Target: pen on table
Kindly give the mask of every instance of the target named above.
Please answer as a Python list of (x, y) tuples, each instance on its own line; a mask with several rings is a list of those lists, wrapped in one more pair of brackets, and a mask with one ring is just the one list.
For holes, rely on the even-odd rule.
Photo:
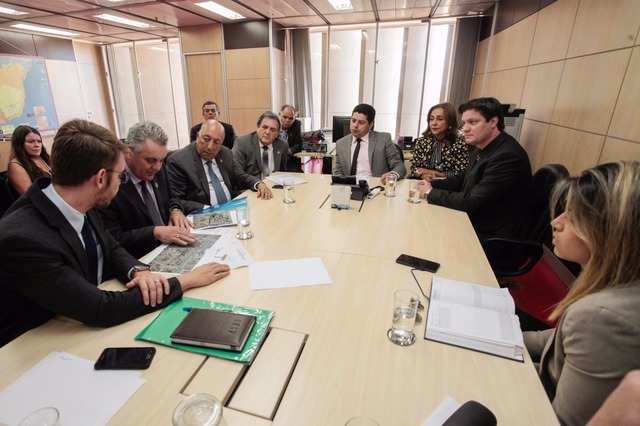
[[(227, 309), (215, 308), (212, 310), (215, 310), (225, 312), (233, 312), (233, 310), (231, 309)], [(192, 311), (194, 308), (195, 307), (188, 306), (187, 307), (183, 307), (182, 310), (188, 312)]]

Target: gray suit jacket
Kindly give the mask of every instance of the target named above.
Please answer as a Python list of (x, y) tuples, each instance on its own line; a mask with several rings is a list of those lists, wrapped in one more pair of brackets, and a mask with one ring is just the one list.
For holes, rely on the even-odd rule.
[[(182, 206), (188, 212), (201, 209), (206, 205), (210, 205), (210, 195), (207, 177), (202, 161), (195, 148), (195, 141), (174, 153), (167, 159), (167, 170), (173, 196), (179, 199)], [(223, 145), (215, 159), (223, 177), (224, 183), (233, 198), (237, 195), (235, 189), (250, 189), (255, 190), (255, 186), (260, 180), (246, 173), (234, 163), (232, 151)]]
[(616, 387), (628, 371), (640, 368), (640, 285), (640, 281), (635, 281), (631, 285), (601, 291), (583, 298), (572, 304), (561, 317), (555, 329), (524, 333), (525, 344), (532, 358), (540, 357), (540, 376), (560, 422), (569, 425), (584, 425), (592, 417), (607, 397)]
[[(256, 131), (251, 133), (237, 138), (234, 144), (232, 151), (234, 159), (240, 168), (247, 173), (261, 180), (264, 176), (262, 168), (262, 152), (261, 145), (258, 139)], [(277, 137), (272, 143), (274, 160), (274, 171), (286, 171), (287, 167), (288, 143)]]
[[(406, 168), (400, 157), (398, 149), (393, 144), (390, 133), (371, 131), (369, 134), (369, 143), (368, 156), (372, 174), (375, 177), (379, 177), (390, 171), (395, 171), (402, 180), (406, 174)], [(336, 142), (336, 162), (335, 175), (346, 176), (350, 174), (351, 164), (351, 146), (352, 135), (350, 134), (345, 136)]]

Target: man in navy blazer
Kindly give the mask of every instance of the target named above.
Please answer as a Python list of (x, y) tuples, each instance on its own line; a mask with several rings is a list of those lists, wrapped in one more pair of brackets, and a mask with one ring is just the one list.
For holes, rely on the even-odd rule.
[(531, 209), (530, 203), (531, 167), (527, 153), (514, 138), (504, 132), (504, 118), (502, 106), (496, 98), (477, 98), (460, 105), (459, 112), (462, 116), (463, 131), (467, 144), (472, 146), (469, 153), (470, 160), (465, 174), (429, 182), (423, 180), (419, 185), (420, 193), (429, 203), (443, 206), (467, 212), (472, 223), (481, 241), (491, 236), (518, 238), (525, 238), (530, 219)]
[(387, 175), (393, 171), (401, 180), (406, 174), (406, 168), (400, 156), (399, 151), (392, 141), (389, 133), (373, 131), (376, 110), (369, 104), (359, 104), (353, 110), (350, 123), (350, 134), (345, 136), (336, 142), (336, 161), (335, 174), (342, 176), (366, 176), (381, 177), (381, 182), (385, 184)]
[[(42, 178), (33, 183), (22, 197), (15, 202), (0, 222), (0, 347), (27, 331), (44, 323), (56, 315), (62, 315), (92, 326), (105, 327), (119, 324), (161, 308), (181, 298), (184, 291), (212, 283), (229, 274), (229, 266), (209, 263), (180, 276), (168, 279), (152, 272), (120, 246), (106, 230), (99, 215), (94, 209), (105, 208), (116, 194), (121, 183), (127, 178), (123, 153), (126, 148), (108, 129), (85, 120), (73, 120), (61, 126), (55, 136), (52, 151), (52, 178)], [(128, 291), (107, 291), (99, 289), (96, 284), (113, 277), (126, 284)]]
[(104, 224), (115, 239), (134, 257), (140, 258), (162, 243), (171, 243), (184, 246), (196, 240), (189, 230), (191, 224), (186, 218), (179, 200), (172, 195), (163, 162), (167, 154), (168, 137), (161, 127), (153, 122), (145, 121), (136, 124), (130, 128), (126, 141), (125, 166), (129, 181), (121, 185), (118, 192), (107, 208), (100, 211)]
[(282, 106), (279, 115), (281, 126), (279, 138), (287, 142), (289, 146), (287, 165), (287, 170), (293, 172), (302, 172), (301, 163), (300, 158), (293, 155), (302, 151), (302, 123), (295, 118), (295, 110), (293, 106), (287, 104)]
[(278, 137), (281, 125), (277, 115), (270, 111), (266, 111), (259, 118), (257, 124), (257, 130), (249, 134), (237, 138), (232, 151), (234, 159), (241, 169), (247, 173), (259, 179), (263, 179), (276, 171), (286, 171), (287, 163), (287, 159), (289, 147), (287, 143)]
[[(167, 160), (167, 170), (173, 195), (178, 198), (187, 213), (196, 210), (229, 201), (237, 195), (237, 190), (251, 189), (257, 191), (258, 199), (269, 199), (274, 196), (268, 186), (259, 179), (243, 171), (234, 161), (232, 151), (223, 145), (224, 135), (224, 128), (220, 123), (214, 120), (208, 120), (203, 123), (195, 142), (173, 153)], [(219, 183), (223, 194), (220, 199), (216, 193), (216, 187)], [(213, 179), (219, 182), (214, 183)]]
[[(210, 119), (217, 120), (220, 115), (220, 109), (217, 103), (209, 100), (204, 103), (202, 107), (202, 114), (205, 121)], [(232, 125), (224, 122), (219, 121), (224, 128), (225, 134), (223, 145), (231, 149), (233, 148), (236, 137), (234, 129)], [(190, 137), (189, 141), (192, 142), (196, 140), (197, 134), (200, 130), (203, 123), (200, 123), (193, 126), (190, 131)]]

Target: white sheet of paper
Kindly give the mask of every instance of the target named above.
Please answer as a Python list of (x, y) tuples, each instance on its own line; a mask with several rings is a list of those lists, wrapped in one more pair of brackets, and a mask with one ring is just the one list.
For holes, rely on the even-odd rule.
[(440, 426), (462, 405), (451, 397), (447, 396), (425, 421), (420, 426)]
[(277, 174), (279, 175), (271, 175), (267, 177), (267, 179), (279, 185), (284, 185), (284, 179), (288, 178), (293, 179), (293, 184), (296, 185), (307, 183), (308, 182), (303, 179), (298, 177), (290, 174), (281, 174), (283, 175)]
[(145, 382), (137, 371), (116, 370), (108, 371), (96, 371), (93, 367), (94, 362), (63, 352), (52, 352), (0, 393), (0, 423), (14, 425), (35, 410), (46, 407), (56, 407), (60, 414), (60, 424), (66, 426), (105, 425), (111, 418)]
[(257, 290), (296, 287), (329, 284), (333, 283), (321, 259), (317, 257), (313, 258), (292, 259), (288, 260), (259, 262), (252, 263), (249, 267), (250, 283), (250, 290)]

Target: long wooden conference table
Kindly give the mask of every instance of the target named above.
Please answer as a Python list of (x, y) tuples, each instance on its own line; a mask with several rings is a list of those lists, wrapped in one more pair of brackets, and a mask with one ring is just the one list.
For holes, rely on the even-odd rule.
[[(141, 373), (146, 382), (110, 421), (112, 425), (170, 425), (173, 410), (187, 395), (208, 392), (224, 402), (223, 425), (342, 425), (354, 416), (367, 416), (382, 425), (420, 425), (447, 395), (462, 403), (473, 399), (488, 407), (502, 425), (557, 425), (556, 418), (528, 355), (524, 363), (424, 340), (425, 321), (415, 326), (416, 342), (412, 346), (398, 347), (386, 338), (392, 321), (393, 296), (396, 289), (409, 289), (421, 294), (408, 268), (394, 262), (401, 252), (440, 262), (439, 276), (491, 286), (498, 285), (466, 214), (423, 202), (416, 205), (407, 202), (409, 181), (400, 181), (394, 199), (380, 195), (363, 203), (352, 200), (350, 210), (331, 209), (329, 175), (299, 175), (309, 182), (295, 187), (296, 204), (283, 204), (281, 190), (274, 189), (273, 200), (257, 200), (255, 193), (247, 192), (255, 237), (243, 243), (255, 262), (320, 256), (333, 281), (332, 285), (250, 291), (248, 267), (233, 270), (230, 276), (213, 285), (187, 292), (186, 296), (276, 311), (269, 334), (251, 366), (157, 345), (157, 353), (150, 369)], [(63, 351), (94, 361), (106, 346), (144, 346), (150, 344), (133, 338), (156, 317), (154, 313), (109, 329), (92, 328), (58, 316), (0, 349), (0, 389), (4, 389), (52, 351)], [(426, 294), (430, 289), (432, 273), (415, 272)], [(105, 288), (122, 289), (121, 283), (107, 283)]]

